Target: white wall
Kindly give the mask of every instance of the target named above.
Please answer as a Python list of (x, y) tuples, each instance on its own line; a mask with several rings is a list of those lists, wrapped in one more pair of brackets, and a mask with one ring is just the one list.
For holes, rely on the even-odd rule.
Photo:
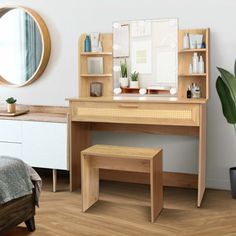
[[(221, 66), (228, 69), (232, 69), (236, 50), (236, 32), (234, 28), (236, 20), (236, 0), (201, 0), (197, 1), (181, 0), (177, 1), (171, 0), (87, 0), (59, 0), (19, 0), (15, 1), (1, 0), (1, 4), (14, 4), (27, 6), (33, 8), (43, 17), (47, 24), (52, 38), (52, 52), (49, 64), (41, 78), (30, 86), (16, 89), (0, 88), (0, 102), (3, 102), (6, 97), (11, 96), (17, 97), (19, 103), (25, 104), (54, 105), (67, 105), (64, 98), (76, 96), (78, 92), (78, 39), (81, 33), (94, 31), (111, 32), (112, 21), (122, 20), (152, 18), (179, 17), (180, 28), (194, 28), (211, 27), (211, 98), (208, 105), (207, 185), (211, 187), (222, 188), (229, 188), (228, 168), (236, 164), (236, 138), (232, 127), (227, 124), (222, 114), (219, 100), (215, 90), (215, 81), (218, 74), (215, 66)], [(163, 146), (165, 155), (164, 165), (166, 170), (196, 172), (198, 143), (196, 138), (145, 135), (113, 134), (106, 134), (100, 135), (94, 133), (94, 142), (124, 144), (142, 146)]]

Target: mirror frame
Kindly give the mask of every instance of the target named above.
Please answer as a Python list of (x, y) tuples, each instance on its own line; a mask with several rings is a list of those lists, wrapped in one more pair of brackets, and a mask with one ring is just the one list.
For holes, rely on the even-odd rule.
[(34, 73), (28, 80), (23, 83), (19, 84), (14, 84), (10, 82), (5, 79), (0, 75), (0, 86), (11, 87), (20, 87), (28, 85), (32, 83), (38, 79), (41, 76), (45, 69), (48, 63), (51, 51), (51, 41), (49, 32), (47, 27), (43, 19), (33, 10), (27, 7), (19, 6), (5, 6), (0, 8), (0, 18), (9, 11), (15, 9), (19, 9), (24, 11), (30, 15), (34, 20), (38, 27), (41, 36), (42, 44), (42, 53), (41, 57), (40, 62), (37, 69)]

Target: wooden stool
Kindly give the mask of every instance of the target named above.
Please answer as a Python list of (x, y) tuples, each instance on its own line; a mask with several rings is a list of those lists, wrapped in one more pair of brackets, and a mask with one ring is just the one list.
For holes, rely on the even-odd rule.
[(84, 212), (98, 200), (99, 194), (99, 168), (106, 169), (115, 170), (132, 171), (137, 172), (150, 173), (151, 204), (151, 221), (154, 222), (160, 213), (163, 207), (163, 195), (162, 172), (162, 149), (146, 148), (123, 147), (119, 146), (101, 145), (95, 145), (86, 149), (81, 152), (81, 165), (82, 173), (81, 171), (82, 183), (82, 211)]

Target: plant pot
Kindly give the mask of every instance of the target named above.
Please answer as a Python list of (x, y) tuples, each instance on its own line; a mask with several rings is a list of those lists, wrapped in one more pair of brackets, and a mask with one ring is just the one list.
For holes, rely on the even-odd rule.
[(128, 87), (128, 78), (124, 77), (120, 77), (120, 81), (119, 79), (120, 83), (120, 87), (122, 88), (124, 88)]
[(133, 88), (139, 88), (139, 81), (134, 81), (130, 80), (130, 86), (128, 87)]
[(16, 111), (16, 104), (15, 103), (13, 104), (7, 104), (7, 112), (10, 113), (15, 113)]
[(231, 190), (232, 198), (236, 199), (236, 167), (233, 167), (229, 169), (230, 174), (230, 178)]

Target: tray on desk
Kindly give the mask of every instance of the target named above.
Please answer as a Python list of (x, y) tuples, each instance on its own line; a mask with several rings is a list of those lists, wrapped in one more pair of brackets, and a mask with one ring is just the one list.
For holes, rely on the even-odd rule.
[(10, 113), (5, 110), (0, 110), (0, 116), (4, 116), (11, 117), (22, 115), (27, 113), (30, 111), (27, 109), (23, 110), (17, 110), (16, 112), (12, 113)]

